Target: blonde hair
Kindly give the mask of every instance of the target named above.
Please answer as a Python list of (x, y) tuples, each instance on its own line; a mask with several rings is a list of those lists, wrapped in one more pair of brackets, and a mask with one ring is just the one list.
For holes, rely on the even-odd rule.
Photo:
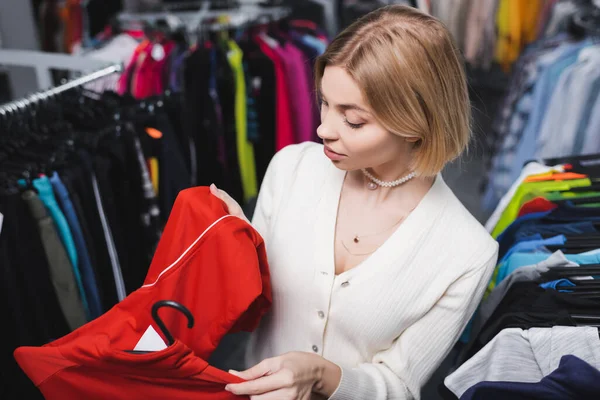
[(455, 159), (467, 148), (470, 137), (471, 112), (465, 70), (456, 45), (448, 29), (438, 20), (413, 8), (397, 5), (380, 8), (360, 18), (336, 37), (330, 44), (325, 53), (318, 58), (315, 65), (316, 89), (320, 90), (321, 82), (326, 66), (338, 66), (343, 68), (357, 83), (380, 124), (389, 131), (400, 136), (416, 138), (412, 169), (420, 175), (432, 176), (440, 172), (447, 163)]

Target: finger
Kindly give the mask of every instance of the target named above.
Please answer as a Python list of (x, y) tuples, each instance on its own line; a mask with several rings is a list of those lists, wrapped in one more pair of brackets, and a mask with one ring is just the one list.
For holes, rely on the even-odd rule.
[(209, 188), (210, 188), (210, 193), (219, 198), (221, 198), (220, 190), (217, 188), (215, 184), (211, 184)]
[(217, 189), (220, 198), (227, 204), (229, 208), (241, 208), (238, 204), (226, 191), (219, 189)]
[(284, 388), (288, 386), (288, 382), (282, 378), (281, 374), (274, 374), (272, 375), (264, 376), (260, 378), (237, 384), (228, 384), (225, 389), (236, 395), (260, 395)]
[(224, 202), (228, 209), (230, 213), (235, 212), (242, 209), (233, 198), (225, 191), (217, 188), (215, 184), (211, 184), (210, 189), (211, 193), (218, 198)]
[(229, 372), (245, 380), (254, 380), (269, 374), (272, 372), (272, 368), (270, 366), (271, 363), (267, 360), (263, 360), (263, 361), (256, 365), (244, 371), (237, 371)]

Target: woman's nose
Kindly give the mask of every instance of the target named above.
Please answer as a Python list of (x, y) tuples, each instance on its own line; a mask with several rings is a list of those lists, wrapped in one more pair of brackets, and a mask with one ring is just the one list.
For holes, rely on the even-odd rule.
[(321, 123), (317, 129), (317, 134), (322, 140), (327, 141), (333, 141), (339, 138), (338, 137), (336, 130), (331, 121), (326, 118), (322, 118)]

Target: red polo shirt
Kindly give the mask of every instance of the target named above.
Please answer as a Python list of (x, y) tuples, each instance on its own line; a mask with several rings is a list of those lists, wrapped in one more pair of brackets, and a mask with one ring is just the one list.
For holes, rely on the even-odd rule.
[[(238, 218), (227, 215), (223, 203), (211, 195), (207, 187), (199, 187), (182, 191), (177, 198), (152, 262), (143, 286), (103, 315), (62, 338), (41, 347), (21, 347), (14, 352), (17, 362), (48, 399), (115, 398), (116, 390), (103, 387), (129, 385), (138, 394), (144, 386), (152, 394), (157, 381), (177, 391), (177, 387), (198, 387), (194, 380), (203, 381), (203, 377), (210, 377), (206, 382), (212, 389), (197, 398), (216, 399), (229, 399), (231, 395), (224, 391), (224, 383), (240, 381), (232, 375), (208, 367), (206, 361), (225, 334), (242, 330), (249, 331), (254, 330), (271, 303), (271, 290), (267, 260), (262, 238), (248, 223)], [(160, 300), (173, 300), (187, 307), (194, 314), (195, 326), (187, 329), (187, 319), (179, 312), (170, 308), (161, 308), (159, 314), (173, 336), (181, 343), (148, 355), (131, 354), (124, 351), (133, 349), (150, 324), (160, 333), (151, 316), (151, 305)], [(177, 368), (194, 364), (193, 372), (185, 368), (188, 383)], [(157, 397), (151, 396), (141, 398), (184, 398), (171, 394)], [(93, 397), (95, 393), (112, 393), (106, 397)], [(80, 378), (88, 384), (74, 384)], [(164, 380), (157, 380), (156, 374), (163, 376)], [(124, 395), (120, 398), (134, 398)], [(89, 378), (81, 378), (87, 373)], [(73, 393), (69, 398), (65, 393)]]
[(60, 347), (22, 348), (16, 350), (15, 356), (19, 364), (47, 399), (58, 399), (73, 400), (78, 399), (95, 400), (118, 399), (154, 399), (185, 400), (192, 399), (233, 400), (242, 398), (224, 390), (224, 386), (228, 383), (241, 382), (241, 379), (212, 367), (205, 361), (194, 355), (188, 347), (178, 341), (164, 350), (141, 355), (129, 353), (113, 348), (107, 336), (99, 334), (80, 338)]

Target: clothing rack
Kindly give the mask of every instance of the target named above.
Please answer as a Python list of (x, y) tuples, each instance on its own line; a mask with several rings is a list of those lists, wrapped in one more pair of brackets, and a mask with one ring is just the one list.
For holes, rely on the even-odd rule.
[[(254, 3), (242, 3), (239, 8), (227, 10), (210, 10), (210, 1), (205, 1), (201, 7), (195, 11), (168, 11), (133, 13), (120, 13), (117, 17), (119, 24), (136, 23), (145, 23), (150, 25), (154, 25), (160, 21), (166, 22), (170, 29), (175, 30), (181, 28), (185, 28), (188, 33), (196, 33), (200, 28), (205, 28), (208, 22), (210, 29), (217, 30), (232, 27), (241, 27), (251, 22), (262, 18), (266, 18), (270, 20), (279, 20), (289, 15), (291, 11), (288, 7), (276, 6), (278, 7), (263, 7)], [(224, 18), (228, 22), (223, 22)]]
[[(28, 83), (26, 87), (12, 87), (14, 97), (20, 97), (33, 91), (45, 90), (53, 86), (52, 69), (74, 71), (82, 73), (98, 70), (107, 66), (107, 62), (102, 60), (81, 56), (66, 54), (58, 54), (29, 50), (0, 49), (0, 65), (11, 67), (25, 67), (33, 69), (35, 73), (36, 84)], [(11, 83), (17, 84), (11, 80)]]
[(115, 64), (70, 81), (62, 85), (39, 92), (22, 99), (13, 101), (0, 106), (0, 115), (5, 116), (49, 98), (55, 97), (59, 94), (69, 90), (86, 84), (112, 74), (121, 72), (124, 67), (120, 64)]

